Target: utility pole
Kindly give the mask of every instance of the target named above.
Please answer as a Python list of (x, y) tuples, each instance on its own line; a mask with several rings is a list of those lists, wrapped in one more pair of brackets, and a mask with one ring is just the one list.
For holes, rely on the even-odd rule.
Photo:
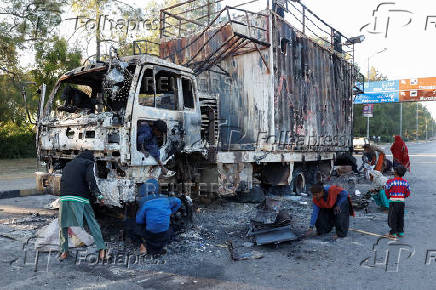
[(367, 117), (367, 136), (368, 142), (370, 139), (370, 135), (369, 137), (370, 132), (369, 128), (370, 122), (370, 117)]
[[(375, 56), (384, 52), (388, 49), (386, 48), (384, 48), (384, 49), (375, 53), (367, 58), (367, 70), (368, 68), (367, 76), (367, 80), (369, 86), (370, 78), (370, 59)], [(368, 116), (367, 121), (367, 139), (370, 140), (369, 131), (370, 121)]]
[(427, 124), (427, 118), (425, 119), (425, 123), (426, 137), (426, 142), (428, 138)]
[(403, 117), (403, 105), (404, 104), (400, 103), (400, 132), (399, 136), (402, 137), (402, 133)]
[(416, 104), (416, 139), (418, 142), (418, 132), (419, 128), (418, 117), (418, 101)]

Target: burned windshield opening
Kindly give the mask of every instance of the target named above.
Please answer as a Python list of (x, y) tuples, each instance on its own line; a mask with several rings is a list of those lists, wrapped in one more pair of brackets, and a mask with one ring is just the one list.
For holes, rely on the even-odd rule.
[(93, 93), (95, 90), (88, 86), (82, 85), (76, 85), (72, 83), (65, 83), (61, 86), (62, 88), (60, 98), (59, 97), (61, 104), (63, 101), (63, 105), (57, 107), (58, 111), (63, 111), (71, 113), (84, 109), (85, 110), (93, 111), (95, 106), (97, 103), (97, 99)]
[(117, 63), (107, 70), (92, 71), (73, 76), (61, 81), (54, 97), (54, 105), (55, 111), (61, 114), (70, 113), (74, 113), (85, 112), (89, 114), (93, 114), (103, 112), (117, 112), (125, 110), (127, 103), (130, 89), (135, 69), (135, 65), (128, 65), (128, 63)]

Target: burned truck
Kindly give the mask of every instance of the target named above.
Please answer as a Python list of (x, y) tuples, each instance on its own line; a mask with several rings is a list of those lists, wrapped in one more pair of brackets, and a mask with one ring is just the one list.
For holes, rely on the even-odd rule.
[[(98, 184), (109, 205), (121, 207), (134, 201), (139, 186), (150, 178), (160, 178), (161, 170), (155, 159), (141, 151), (137, 143), (139, 125), (145, 120), (150, 126), (162, 119), (168, 126), (164, 136), (158, 140), (161, 162), (177, 173), (170, 179), (162, 180), (167, 184), (178, 186), (176, 190), (195, 197), (204, 193), (211, 195), (227, 196), (251, 189), (257, 183), (268, 185), (290, 185), (294, 191), (302, 192), (307, 184), (318, 181), (331, 170), (336, 153), (349, 151), (352, 144), (352, 98), (356, 72), (353, 65), (353, 55), (345, 50), (347, 46), (354, 51), (353, 44), (338, 31), (329, 26), (301, 3), (286, 2), (258, 12), (252, 12), (239, 6), (208, 10), (207, 21), (199, 23), (181, 12), (194, 10), (185, 8), (183, 3), (161, 11), (159, 56), (144, 53), (146, 43), (138, 41), (133, 44), (134, 55), (122, 57), (114, 56), (105, 61), (83, 66), (62, 75), (46, 101), (42, 97), (38, 121), (37, 142), (38, 157), (45, 170), (36, 173), (38, 188), (58, 192), (62, 168), (83, 150), (92, 150), (96, 158), (95, 172)], [(329, 37), (308, 36), (309, 20), (328, 27)], [(303, 26), (299, 28), (288, 18), (294, 6), (299, 4)]]

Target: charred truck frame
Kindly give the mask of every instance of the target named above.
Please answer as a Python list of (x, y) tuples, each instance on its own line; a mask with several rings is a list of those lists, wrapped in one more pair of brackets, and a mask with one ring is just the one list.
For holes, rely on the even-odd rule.
[[(273, 185), (291, 185), (295, 191), (303, 191), (306, 183), (314, 182), (330, 171), (335, 155), (339, 152), (349, 151), (352, 145), (352, 102), (354, 82), (358, 74), (353, 65), (354, 44), (342, 45), (348, 39), (327, 24), (301, 3), (293, 1), (273, 1), (272, 7), (259, 12), (251, 12), (243, 6), (263, 1), (251, 1), (232, 7), (219, 8), (219, 0), (193, 9), (192, 0), (161, 10), (159, 56), (142, 53), (151, 43), (138, 41), (134, 42), (134, 55), (120, 58), (115, 55), (107, 61), (81, 67), (67, 73), (60, 78), (46, 102), (42, 96), (38, 121), (37, 146), (39, 159), (46, 168), (46, 172), (37, 172), (37, 183), (40, 189), (59, 191), (59, 181), (63, 166), (85, 149), (95, 152), (97, 181), (109, 205), (121, 207), (125, 204), (134, 201), (138, 186), (151, 177), (158, 177), (161, 170), (153, 158), (142, 153), (137, 146), (137, 131), (139, 122), (144, 120), (151, 124), (160, 119), (166, 122), (168, 130), (159, 141), (161, 161), (176, 173), (172, 180), (164, 181), (184, 186), (178, 190), (190, 194), (208, 192), (222, 196), (235, 194), (240, 190), (249, 190), (255, 182)], [(207, 12), (199, 18), (199, 10)]]

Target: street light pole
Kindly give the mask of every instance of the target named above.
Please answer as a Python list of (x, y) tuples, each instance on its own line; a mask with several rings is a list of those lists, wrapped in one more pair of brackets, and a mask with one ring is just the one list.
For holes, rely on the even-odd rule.
[[(388, 49), (386, 48), (382, 49), (384, 50), (379, 51), (368, 57), (367, 62), (368, 67), (367, 80), (369, 86), (370, 76), (370, 59), (375, 56), (384, 52)], [(369, 128), (370, 122), (369, 117), (367, 117), (367, 139), (370, 140), (370, 135), (369, 137), (370, 132)]]
[(369, 129), (370, 121), (370, 117), (367, 117), (367, 136), (368, 142), (370, 139), (370, 135), (369, 137), (370, 130)]
[(426, 142), (428, 138), (427, 124), (427, 118), (425, 119), (425, 123), (426, 137)]
[(379, 51), (368, 57), (367, 62), (368, 67), (367, 80), (369, 83), (370, 79), (370, 59), (375, 56), (384, 52), (388, 49), (386, 48), (382, 49), (384, 50)]
[(400, 137), (402, 137), (402, 133), (403, 117), (403, 105), (404, 104), (400, 103), (400, 135), (399, 133)]
[(416, 139), (418, 142), (418, 132), (419, 128), (418, 124), (419, 126), (418, 119), (418, 101), (416, 104)]

